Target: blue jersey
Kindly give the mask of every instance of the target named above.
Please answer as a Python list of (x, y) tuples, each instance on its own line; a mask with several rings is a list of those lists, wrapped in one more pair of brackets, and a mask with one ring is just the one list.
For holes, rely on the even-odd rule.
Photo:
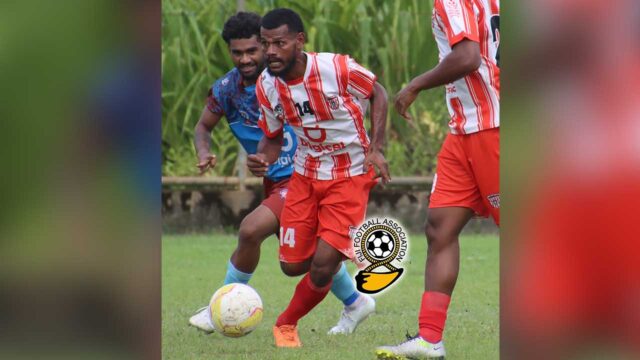
[[(232, 132), (249, 155), (257, 152), (258, 143), (264, 134), (257, 124), (260, 114), (255, 91), (255, 85), (247, 86), (242, 85), (242, 77), (239, 71), (235, 68), (214, 83), (209, 92), (208, 103), (208, 108), (211, 112), (225, 116)], [(266, 177), (273, 181), (279, 181), (291, 176), (293, 169), (293, 159), (297, 146), (296, 136), (290, 127), (286, 124), (283, 135), (284, 140), (280, 155), (276, 163), (270, 166)]]

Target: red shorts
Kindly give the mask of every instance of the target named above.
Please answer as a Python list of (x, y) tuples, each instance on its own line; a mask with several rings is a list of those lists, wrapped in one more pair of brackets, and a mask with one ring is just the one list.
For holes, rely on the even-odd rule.
[(456, 135), (448, 134), (438, 156), (437, 167), (430, 198), (429, 208), (456, 207), (464, 207), (472, 209), (477, 215), (485, 217), (492, 216), (495, 222), (499, 226), (499, 210), (500, 206), (499, 183), (499, 127), (466, 135)]
[(263, 178), (264, 195), (265, 197), (261, 204), (265, 206), (271, 210), (279, 221), (284, 205), (287, 193), (287, 187), (289, 182), (289, 178), (276, 182), (274, 182), (266, 178)]
[(349, 235), (351, 229), (358, 226), (364, 221), (370, 190), (378, 181), (373, 179), (376, 173), (372, 170), (362, 175), (334, 180), (320, 180), (312, 179), (296, 173), (290, 179), (287, 197), (280, 221), (280, 261), (290, 263), (302, 262), (312, 257), (316, 250), (318, 238), (322, 239), (350, 259), (355, 257), (352, 241)]

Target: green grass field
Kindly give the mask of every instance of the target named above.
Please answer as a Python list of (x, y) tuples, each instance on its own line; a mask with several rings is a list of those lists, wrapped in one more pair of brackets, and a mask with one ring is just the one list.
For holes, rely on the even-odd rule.
[[(273, 236), (263, 243), (261, 262), (250, 284), (260, 293), (265, 307), (263, 322), (254, 332), (243, 338), (226, 338), (218, 334), (206, 335), (188, 326), (188, 319), (197, 309), (206, 304), (212, 294), (222, 283), (228, 258), (235, 246), (235, 236), (216, 234), (184, 236), (164, 235), (162, 246), (162, 346), (164, 359), (374, 359), (373, 350), (378, 345), (393, 344), (403, 340), (405, 332), (417, 333), (417, 316), (422, 292), (426, 241), (422, 235), (410, 236), (410, 257), (400, 283), (377, 298), (377, 313), (368, 319), (351, 336), (329, 336), (325, 334), (338, 320), (343, 305), (331, 294), (299, 323), (299, 333), (304, 346), (299, 349), (276, 349), (273, 343), (271, 328), (278, 314), (286, 307), (299, 278), (289, 278), (281, 273), (277, 259), (277, 239)], [(448, 359), (498, 359), (499, 335), (499, 252), (498, 237), (494, 235), (468, 235), (461, 238), (461, 272), (450, 308), (445, 335)], [(356, 268), (350, 265), (351, 273)]]

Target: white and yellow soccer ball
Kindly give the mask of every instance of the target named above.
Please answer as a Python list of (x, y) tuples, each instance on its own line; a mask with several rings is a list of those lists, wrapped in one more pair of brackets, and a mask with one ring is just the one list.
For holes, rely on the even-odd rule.
[(250, 333), (259, 325), (262, 320), (263, 314), (263, 306), (262, 301), (258, 293), (251, 287), (247, 285), (239, 283), (232, 283), (224, 286), (217, 290), (213, 295), (210, 302), (210, 307), (211, 318), (215, 331), (229, 337), (241, 337)]

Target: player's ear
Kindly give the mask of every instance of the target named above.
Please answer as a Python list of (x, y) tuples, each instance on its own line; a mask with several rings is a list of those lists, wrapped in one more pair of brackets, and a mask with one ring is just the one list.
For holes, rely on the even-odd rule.
[(304, 47), (304, 43), (306, 42), (306, 36), (304, 32), (298, 32), (296, 36), (296, 45), (299, 50), (302, 51)]

